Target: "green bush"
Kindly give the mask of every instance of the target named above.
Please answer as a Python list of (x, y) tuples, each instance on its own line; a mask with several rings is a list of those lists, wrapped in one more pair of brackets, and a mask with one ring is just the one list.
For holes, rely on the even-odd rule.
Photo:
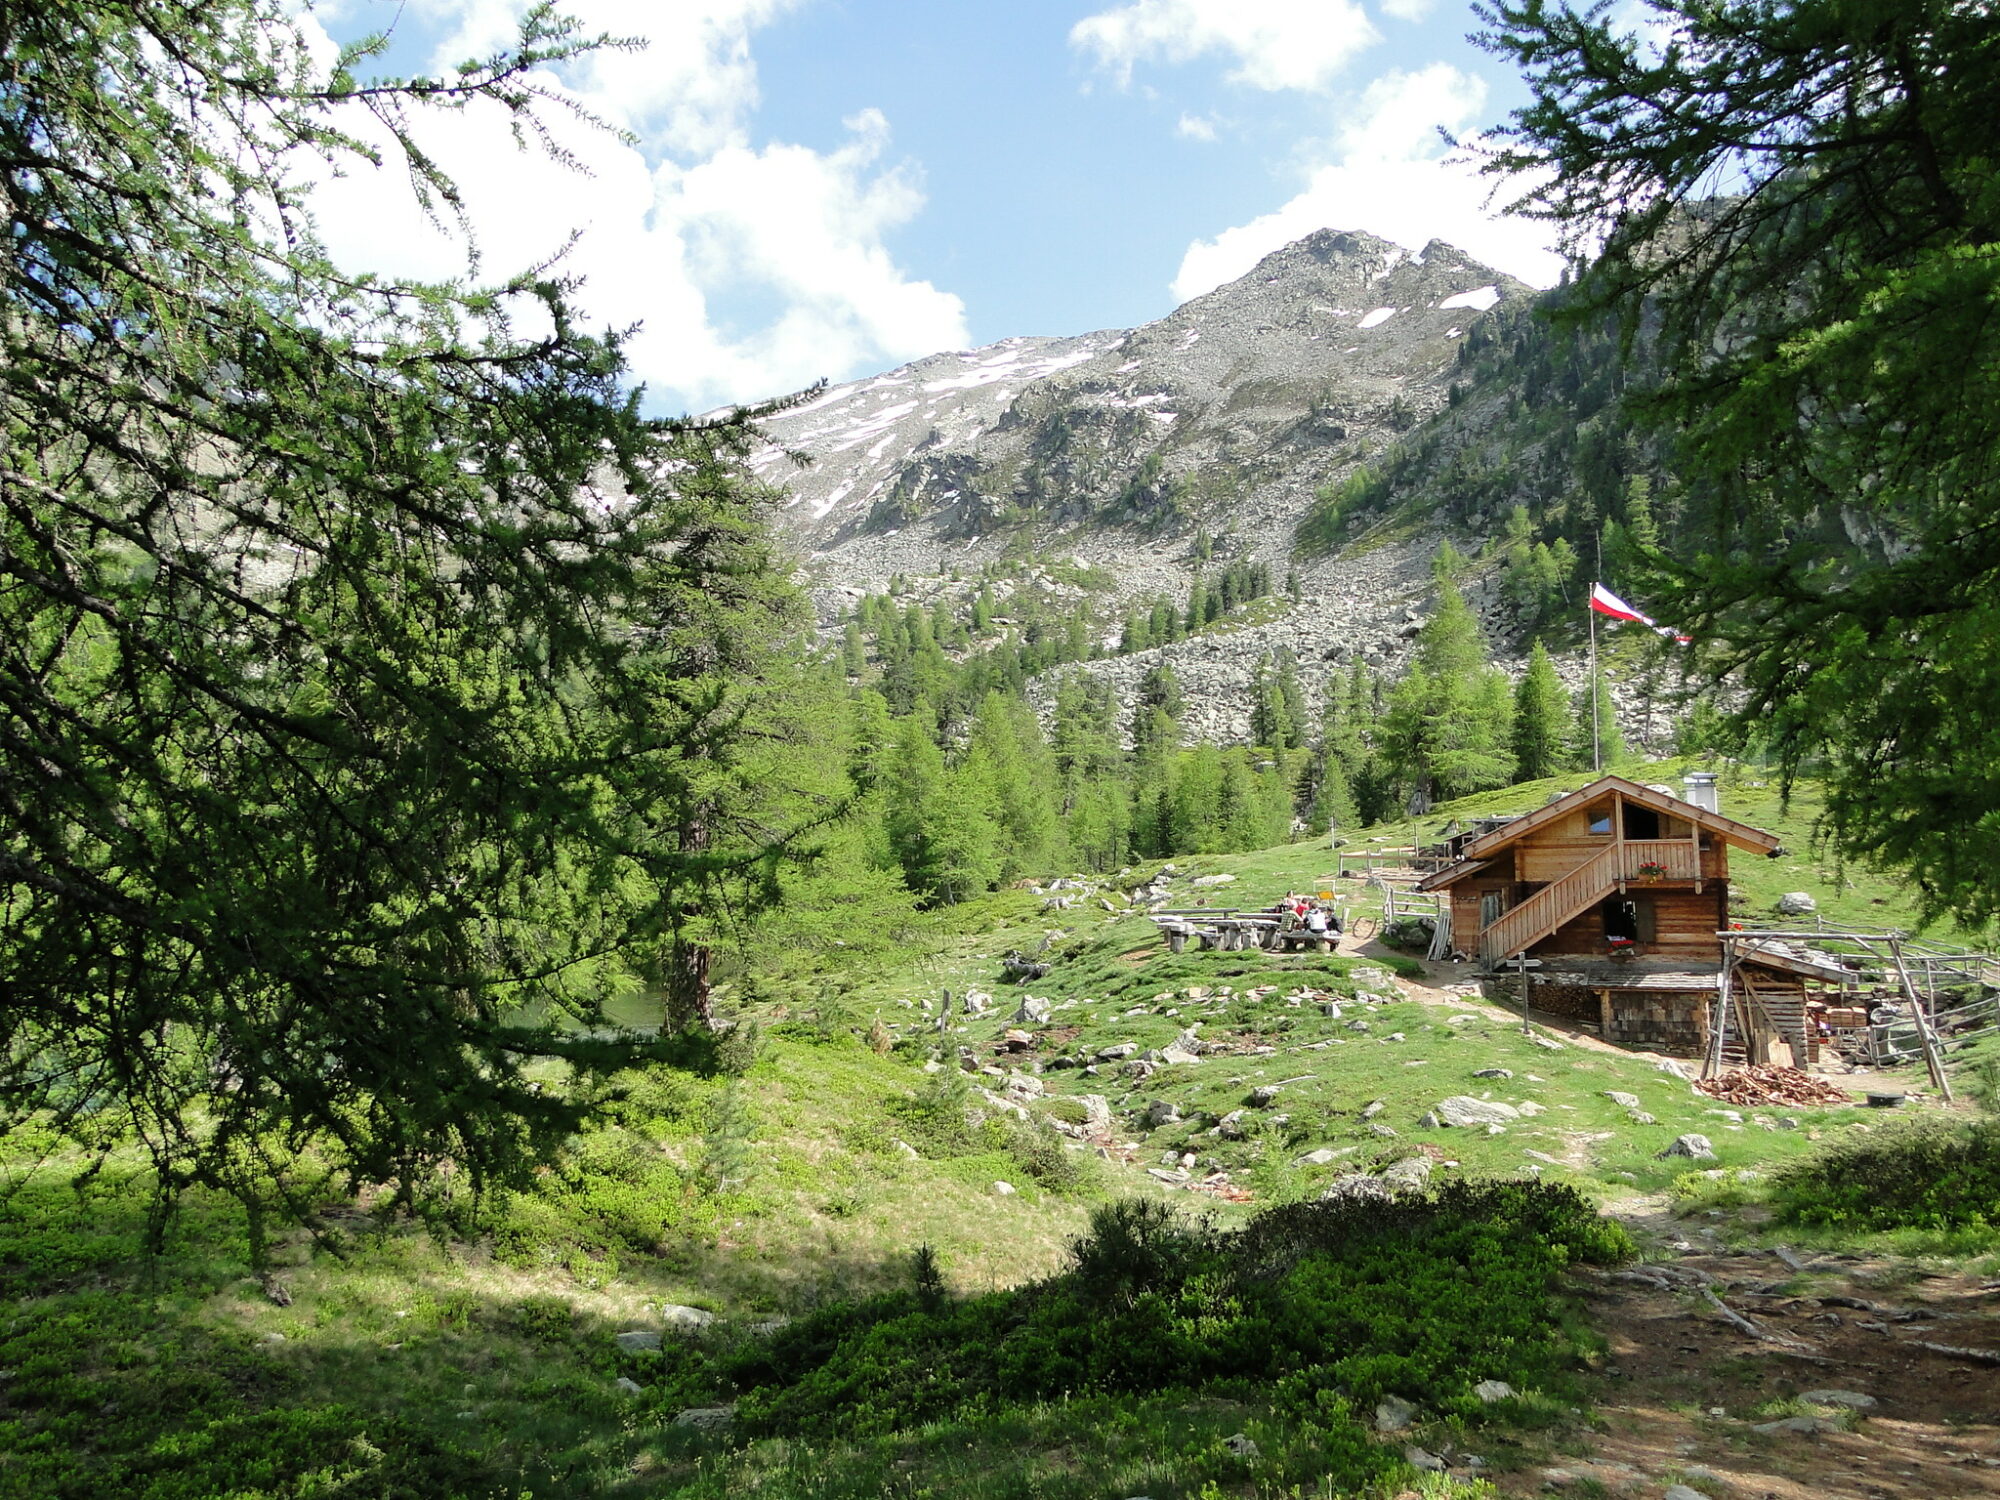
[(1825, 1145), (1815, 1154), (1781, 1169), (1773, 1180), (1773, 1196), (1781, 1218), (1794, 1223), (1864, 1230), (1939, 1229), (2000, 1224), (2000, 1118), (1963, 1122), (1919, 1118), (1893, 1124), (1879, 1132), (1857, 1133)]
[[(1542, 1183), (1451, 1184), (1431, 1195), (1385, 1202), (1305, 1202), (1270, 1211), (1230, 1234), (1150, 1201), (1115, 1204), (1094, 1213), (1091, 1231), (1072, 1244), (1071, 1269), (1042, 1283), (956, 1302), (902, 1292), (826, 1309), (765, 1339), (732, 1347), (675, 1349), (654, 1397), (664, 1406), (734, 1396), (746, 1435), (812, 1439), (871, 1437), (1034, 1402), (1116, 1393), (1275, 1391), (1290, 1413), (1352, 1437), (1358, 1430), (1349, 1414), (1393, 1391), (1445, 1414), (1476, 1415), (1472, 1384), (1503, 1378), (1523, 1389), (1560, 1385), (1572, 1347), (1553, 1300), (1557, 1275), (1574, 1260), (1611, 1261), (1630, 1253), (1630, 1240), (1570, 1188)], [(1372, 1477), (1360, 1458), (1345, 1484)]]

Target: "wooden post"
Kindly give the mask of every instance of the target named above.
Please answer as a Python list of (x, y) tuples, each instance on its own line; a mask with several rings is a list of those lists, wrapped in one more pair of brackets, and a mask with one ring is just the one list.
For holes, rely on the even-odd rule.
[(1902, 955), (1900, 936), (1892, 932), (1887, 940), (1903, 991), (1910, 1005), (1930, 1077), (1947, 1104), (1953, 1102), (1953, 1094), (1945, 1070), (1943, 1056), (1922, 1000), (1913, 985)]
[(1614, 1012), (1608, 989), (1598, 989), (1597, 994), (1600, 1008), (1601, 1038), (1609, 1043), (1612, 1038)]
[(1727, 1030), (1735, 957), (1734, 940), (1726, 937), (1722, 939), (1723, 963), (1719, 976), (1715, 1013), (1716, 1019), (1709, 1040), (1709, 1047), (1702, 1070), (1702, 1077), (1709, 1080), (1718, 1077), (1722, 1070), (1723, 1054)]

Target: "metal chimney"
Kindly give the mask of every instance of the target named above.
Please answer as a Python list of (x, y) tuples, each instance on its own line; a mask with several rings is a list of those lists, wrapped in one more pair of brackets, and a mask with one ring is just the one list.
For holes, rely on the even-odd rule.
[(1717, 773), (1692, 771), (1685, 774), (1683, 780), (1685, 801), (1712, 813), (1720, 813)]

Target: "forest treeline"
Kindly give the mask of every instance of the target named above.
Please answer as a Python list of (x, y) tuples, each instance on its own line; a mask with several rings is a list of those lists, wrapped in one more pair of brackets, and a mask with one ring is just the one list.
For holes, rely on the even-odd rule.
[(1439, 801), (1624, 757), (1608, 692), (1597, 695), (1595, 745), (1591, 691), (1569, 694), (1538, 643), (1518, 684), (1498, 669), (1456, 581), (1466, 561), (1447, 546), (1436, 561), (1437, 600), (1406, 673), (1393, 680), (1364, 664), (1307, 667), (1285, 647), (1263, 657), (1249, 686), (1249, 736), (1242, 744), (1189, 743), (1186, 695), (1169, 662), (1149, 665), (1127, 702), (1108, 678), (1067, 666), (1116, 653), (1138, 621), (1160, 620), (1172, 640), (1207, 621), (1208, 600), (1224, 611), (1269, 589), (1269, 572), (1247, 563), (1195, 584), (1186, 606), (1131, 615), (1117, 639), (1094, 638), (1087, 603), (1052, 602), (1024, 589), (998, 601), (990, 583), (925, 603), (885, 594), (862, 598), (827, 669), (841, 679), (849, 708), (849, 772), (863, 841), (876, 867), (894, 871), (921, 901), (945, 904), (1011, 880), (1066, 871), (1112, 871), (1133, 860), (1266, 847), (1310, 830), (1351, 829)]

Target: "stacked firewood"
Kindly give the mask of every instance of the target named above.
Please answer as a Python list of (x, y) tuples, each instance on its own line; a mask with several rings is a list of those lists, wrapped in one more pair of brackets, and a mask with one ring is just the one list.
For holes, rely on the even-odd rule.
[(1753, 1065), (1732, 1070), (1717, 1078), (1695, 1081), (1694, 1089), (1724, 1103), (1750, 1107), (1780, 1105), (1811, 1106), (1852, 1104), (1853, 1100), (1848, 1093), (1797, 1068), (1772, 1065)]

